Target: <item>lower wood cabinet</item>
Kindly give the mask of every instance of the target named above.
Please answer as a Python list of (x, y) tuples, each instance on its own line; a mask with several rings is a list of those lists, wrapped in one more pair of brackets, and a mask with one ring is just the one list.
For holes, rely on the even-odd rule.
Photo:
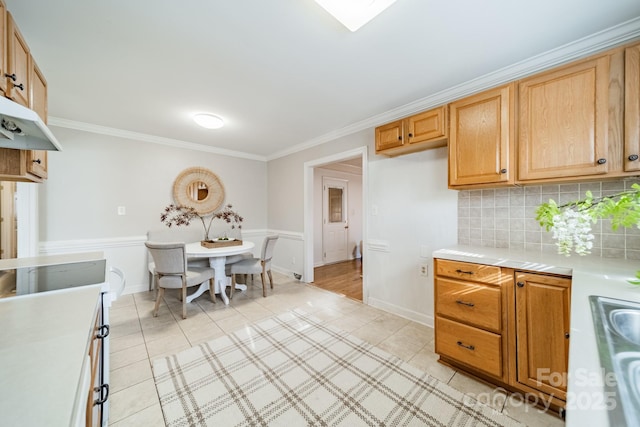
[(460, 362), (480, 370), (489, 375), (500, 378), (503, 376), (502, 339), (501, 334), (492, 333), (479, 328), (472, 327), (459, 322), (453, 321), (439, 316), (436, 320), (436, 328), (438, 332), (436, 339), (436, 351)]
[(508, 365), (505, 356), (507, 354), (506, 313), (504, 309), (507, 294), (503, 289), (512, 279), (507, 272), (499, 267), (438, 259), (435, 262), (436, 279), (435, 284), (435, 306), (436, 310), (435, 329), (435, 352), (440, 354), (442, 360), (451, 363), (461, 364), (468, 369), (478, 371), (494, 380), (504, 382), (508, 381)]
[(517, 271), (515, 275), (515, 339), (516, 343), (515, 356), (515, 374), (512, 379), (520, 385), (543, 392), (566, 402), (566, 390), (570, 329), (570, 296), (571, 278), (544, 275)]
[(435, 352), (440, 355), (440, 361), (466, 371), (496, 385), (541, 398), (556, 408), (564, 408), (566, 399), (566, 385), (568, 362), (571, 278), (549, 275), (479, 264), (440, 259), (435, 259)]
[(91, 376), (90, 389), (86, 401), (86, 414), (85, 427), (103, 426), (104, 405), (109, 396), (109, 385), (105, 383), (104, 370), (105, 370), (104, 351), (105, 353), (104, 341), (109, 334), (109, 325), (105, 323), (102, 295), (98, 307), (99, 307), (93, 329), (93, 335), (89, 347), (90, 372)]

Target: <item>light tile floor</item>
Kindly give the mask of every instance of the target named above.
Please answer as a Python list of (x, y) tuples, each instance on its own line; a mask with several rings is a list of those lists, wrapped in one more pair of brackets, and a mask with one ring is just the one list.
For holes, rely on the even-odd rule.
[(228, 307), (218, 298), (216, 304), (212, 303), (207, 292), (188, 305), (188, 319), (181, 319), (181, 303), (177, 298), (177, 292), (168, 291), (156, 318), (151, 315), (154, 303), (152, 292), (124, 295), (117, 300), (111, 309), (111, 370), (110, 425), (120, 427), (165, 426), (152, 374), (152, 359), (178, 352), (266, 318), (297, 308), (309, 313), (397, 356), (457, 389), (488, 404), (530, 426), (563, 426), (564, 422), (555, 416), (524, 404), (519, 397), (473, 379), (437, 362), (437, 356), (434, 352), (433, 329), (321, 289), (290, 279), (274, 272), (274, 290), (269, 292), (267, 298), (263, 298), (259, 279), (245, 292), (237, 292)]

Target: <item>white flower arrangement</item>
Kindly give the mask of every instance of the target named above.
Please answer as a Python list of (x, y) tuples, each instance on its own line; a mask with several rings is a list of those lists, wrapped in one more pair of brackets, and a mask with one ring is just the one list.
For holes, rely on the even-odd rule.
[(573, 251), (579, 255), (585, 255), (590, 254), (592, 249), (594, 236), (591, 232), (591, 227), (592, 219), (586, 212), (579, 212), (569, 209), (553, 216), (553, 224), (550, 230), (553, 234), (553, 238), (557, 240), (558, 252), (567, 256)]

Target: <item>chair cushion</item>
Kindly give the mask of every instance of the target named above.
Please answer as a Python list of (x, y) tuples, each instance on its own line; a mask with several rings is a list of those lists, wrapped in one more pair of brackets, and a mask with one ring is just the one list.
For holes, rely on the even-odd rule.
[(227, 256), (225, 260), (225, 264), (228, 265), (241, 261), (241, 260), (253, 258), (253, 256), (251, 252), (247, 252), (239, 254)]
[(201, 268), (207, 268), (210, 266), (208, 258), (188, 258), (187, 261), (188, 268), (191, 269), (194, 267)]
[(249, 258), (237, 262), (231, 265), (231, 274), (258, 274), (262, 272), (261, 260), (257, 258)]
[[(214, 277), (214, 270), (211, 268), (190, 268), (187, 272), (186, 285), (187, 287), (196, 286)], [(163, 288), (182, 288), (182, 280), (180, 276), (161, 276), (157, 285)]]

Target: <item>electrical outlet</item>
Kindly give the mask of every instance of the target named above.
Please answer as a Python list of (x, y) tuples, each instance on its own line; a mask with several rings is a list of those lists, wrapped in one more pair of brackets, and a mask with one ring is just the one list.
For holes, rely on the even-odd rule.
[(419, 272), (420, 276), (428, 276), (428, 264), (421, 264), (419, 267)]

